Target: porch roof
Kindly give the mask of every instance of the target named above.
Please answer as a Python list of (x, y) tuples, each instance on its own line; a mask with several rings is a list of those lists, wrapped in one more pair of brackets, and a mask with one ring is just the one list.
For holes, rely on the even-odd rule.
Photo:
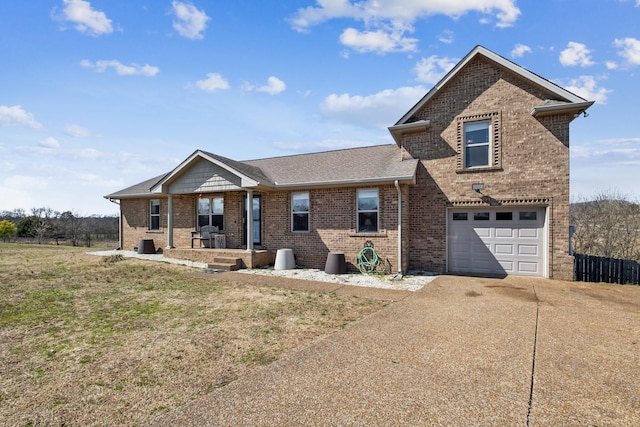
[(403, 159), (401, 149), (394, 144), (365, 147), (243, 161), (237, 161), (202, 150), (197, 150), (172, 171), (105, 196), (109, 199), (148, 197), (162, 193), (165, 186), (194, 164), (196, 160), (204, 159), (213, 163), (242, 178), (242, 187), (250, 189), (279, 189), (347, 185), (370, 184), (399, 181), (405, 183), (415, 183), (418, 159)]

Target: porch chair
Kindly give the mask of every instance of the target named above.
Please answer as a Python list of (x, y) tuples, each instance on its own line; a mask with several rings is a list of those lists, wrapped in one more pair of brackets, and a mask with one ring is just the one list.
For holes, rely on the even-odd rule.
[(219, 231), (219, 227), (215, 226), (207, 225), (200, 227), (200, 232), (196, 231), (192, 232), (191, 248), (195, 247), (194, 246), (193, 241), (198, 239), (199, 243), (199, 247), (203, 246), (207, 248), (211, 248), (215, 247), (215, 238)]

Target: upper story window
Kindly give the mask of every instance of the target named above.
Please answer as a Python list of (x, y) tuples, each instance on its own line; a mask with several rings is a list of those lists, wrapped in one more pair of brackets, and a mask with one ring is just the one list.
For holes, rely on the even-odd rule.
[(471, 171), (479, 169), (488, 169), (497, 170), (501, 169), (501, 150), (500, 113), (496, 113), (479, 114), (471, 116), (457, 117), (457, 172)]
[(150, 200), (150, 213), (149, 230), (160, 230), (160, 200)]
[(470, 122), (464, 123), (464, 162), (465, 168), (483, 167), (487, 167), (491, 166), (490, 147), (491, 121), (480, 121), (478, 122)]
[(379, 228), (379, 194), (378, 189), (361, 189), (357, 191), (357, 228), (358, 232), (378, 232)]
[(291, 206), (292, 208), (292, 232), (309, 232), (309, 219), (310, 209), (309, 192), (298, 192), (292, 194)]
[(224, 219), (224, 197), (213, 197), (211, 198), (200, 198), (198, 201), (198, 228), (207, 225), (217, 226), (219, 230), (223, 231)]

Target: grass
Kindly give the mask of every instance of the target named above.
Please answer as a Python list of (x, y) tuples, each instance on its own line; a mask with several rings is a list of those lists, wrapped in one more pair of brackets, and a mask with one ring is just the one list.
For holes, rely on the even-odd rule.
[(164, 413), (226, 385), (256, 368), (274, 361), (290, 350), (298, 348), (382, 308), (386, 302), (333, 294), (261, 286), (257, 275), (253, 285), (222, 282), (213, 275), (202, 274), (188, 267), (124, 258), (118, 255), (104, 258), (85, 254), (86, 249), (43, 245), (0, 244), (0, 391), (0, 425), (141, 425), (153, 414)]

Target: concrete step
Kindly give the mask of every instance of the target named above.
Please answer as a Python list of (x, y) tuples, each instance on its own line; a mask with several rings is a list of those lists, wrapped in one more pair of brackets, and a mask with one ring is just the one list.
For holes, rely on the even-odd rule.
[(239, 270), (242, 266), (242, 258), (220, 257), (215, 257), (212, 263), (209, 263), (208, 266), (211, 269), (215, 269), (229, 271), (234, 271)]

